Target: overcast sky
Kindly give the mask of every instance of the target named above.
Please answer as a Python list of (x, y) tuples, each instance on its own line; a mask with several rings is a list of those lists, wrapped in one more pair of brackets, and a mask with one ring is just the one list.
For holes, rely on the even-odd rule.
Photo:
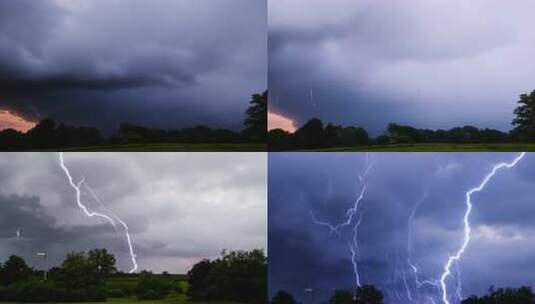
[(533, 91), (535, 39), (532, 31), (535, 2), (528, 0), (517, 1), (513, 4), (498, 0), (416, 0), (402, 1), (346, 0), (271, 0), (269, 4), (269, 73), (270, 105), (272, 110), (296, 120), (298, 126), (311, 117), (342, 124), (361, 125), (376, 134), (384, 130), (387, 123), (395, 122), (430, 128), (449, 128), (467, 124), (509, 130), (513, 111), (519, 94)]
[[(408, 263), (408, 256), (419, 269), (419, 280), (437, 280), (442, 272), (448, 255), (457, 251), (462, 244), (466, 191), (477, 186), (496, 162), (511, 161), (519, 154), (503, 153), (372, 153), (375, 163), (364, 181), (367, 187), (358, 213), (363, 216), (358, 232), (360, 251), (358, 266), (362, 284), (374, 284), (383, 291), (388, 303), (428, 303), (430, 297), (440, 304), (438, 290), (431, 288), (417, 288), (414, 275)], [(365, 153), (279, 153), (269, 155), (269, 220), (270, 294), (282, 289), (292, 292), (301, 301), (314, 303), (327, 300), (335, 288), (351, 288), (356, 286), (348, 243), (353, 237), (352, 229), (354, 224), (340, 230), (340, 234), (331, 234), (328, 228), (313, 223), (312, 213), (319, 220), (332, 223), (344, 221), (347, 210), (352, 207), (362, 187), (358, 177), (365, 171)], [(498, 287), (516, 287), (533, 284), (535, 273), (535, 228), (534, 213), (535, 155), (529, 154), (513, 168), (499, 171), (489, 183), (483, 192), (473, 195), (472, 237), (458, 268), (451, 267), (456, 277), (459, 269), (463, 296), (485, 293), (492, 284)], [(307, 287), (315, 289), (308, 300), (304, 292)], [(412, 255), (408, 254), (409, 235), (412, 239)], [(405, 290), (404, 278), (411, 293), (412, 302)], [(413, 209), (414, 215), (409, 234), (409, 219)], [(448, 286), (452, 287), (456, 281), (449, 279)]]
[[(75, 182), (83, 178), (104, 205), (93, 199), (88, 190), (83, 187), (82, 200), (90, 210), (119, 216), (129, 227), (140, 270), (145, 269), (161, 272), (185, 273), (198, 259), (218, 257), (222, 249), (234, 249), (247, 250), (257, 248), (267, 249), (266, 156), (260, 153), (242, 153), (238, 154), (214, 153), (64, 153), (65, 164), (70, 170)], [(9, 255), (14, 254), (22, 256), (32, 265), (42, 269), (42, 263), (34, 254), (43, 251), (47, 252), (49, 266), (58, 266), (68, 252), (87, 250), (94, 248), (106, 248), (116, 255), (118, 267), (125, 272), (132, 268), (125, 236), (121, 230), (117, 233), (110, 224), (97, 218), (88, 218), (76, 205), (75, 194), (59, 164), (59, 155), (54, 153), (6, 153), (0, 157), (0, 262), (4, 262)], [(17, 237), (18, 228), (22, 233)]]
[(201, 124), (234, 128), (241, 127), (250, 96), (267, 89), (267, 8), (265, 0), (223, 0), (219, 1), (175, 0), (114, 0), (104, 1), (82, 0), (20, 0), (0, 2), (0, 108), (17, 112), (29, 119), (53, 118), (70, 123), (94, 125), (106, 131), (116, 130), (119, 122), (128, 121), (158, 127), (179, 127)]

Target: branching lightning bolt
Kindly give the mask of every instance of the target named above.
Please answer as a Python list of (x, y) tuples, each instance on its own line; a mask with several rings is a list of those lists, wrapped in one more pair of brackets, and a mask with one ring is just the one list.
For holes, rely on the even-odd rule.
[[(361, 190), (352, 207), (347, 210), (346, 215), (346, 219), (334, 225), (328, 222), (318, 220), (311, 211), (311, 216), (314, 223), (328, 228), (331, 234), (335, 233), (340, 235), (341, 228), (348, 226), (354, 223), (353, 232), (353, 236), (348, 245), (351, 256), (351, 261), (353, 266), (353, 270), (355, 278), (356, 287), (361, 287), (360, 276), (358, 268), (358, 257), (359, 253), (358, 238), (358, 229), (362, 221), (362, 215), (359, 211), (360, 204), (364, 197), (367, 188), (365, 180), (369, 172), (373, 166), (374, 162), (369, 153), (366, 153), (366, 164), (364, 172), (358, 176), (361, 185)], [(355, 220), (356, 215), (359, 217)]]
[[(131, 238), (128, 230), (128, 226), (118, 217), (114, 215), (115, 220), (111, 217), (107, 215), (102, 213), (89, 211), (87, 207), (82, 203), (81, 198), (81, 192), (80, 188), (85, 181), (86, 180), (82, 178), (78, 183), (75, 183), (71, 175), (69, 169), (65, 165), (62, 151), (59, 154), (60, 161), (60, 165), (62, 169), (66, 175), (70, 185), (75, 191), (76, 195), (76, 202), (79, 208), (89, 217), (95, 217), (103, 219), (108, 222), (117, 230), (117, 225), (116, 221), (120, 223), (123, 226), (128, 244), (133, 267), (130, 271), (131, 274), (136, 271), (138, 267), (132, 244)], [(91, 189), (87, 186), (88, 191), (94, 196), (97, 201), (101, 202)]]
[[(408, 223), (408, 228), (407, 251), (407, 263), (409, 267), (412, 271), (415, 279), (416, 288), (420, 288), (425, 285), (434, 286), (432, 287), (438, 288), (439, 284), (438, 280), (420, 280), (419, 275), (419, 269), (412, 259), (412, 227), (414, 218), (417, 210), (422, 203), (426, 200), (428, 195), (428, 191), (424, 191), (422, 197), (417, 201), (413, 207), (409, 216)], [(405, 282), (405, 287), (408, 288), (407, 284)]]
[(473, 207), (471, 199), (474, 193), (481, 192), (498, 171), (502, 169), (515, 167), (520, 160), (523, 159), (526, 153), (522, 151), (511, 163), (499, 163), (493, 167), (489, 174), (487, 174), (480, 184), (476, 187), (469, 190), (465, 196), (466, 209), (463, 220), (464, 224), (464, 240), (458, 251), (453, 255), (449, 257), (444, 267), (444, 271), (440, 278), (440, 282), (442, 293), (442, 300), (444, 304), (450, 304), (448, 294), (448, 290), (446, 280), (451, 274), (451, 268), (454, 262), (458, 262), (463, 255), (470, 241), (471, 235), (471, 228), (469, 218)]

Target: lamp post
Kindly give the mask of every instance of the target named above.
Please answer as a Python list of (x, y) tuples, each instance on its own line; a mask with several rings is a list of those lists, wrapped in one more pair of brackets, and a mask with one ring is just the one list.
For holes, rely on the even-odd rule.
[(48, 280), (47, 279), (47, 273), (46, 266), (47, 254), (45, 252), (44, 252), (37, 253), (37, 256), (42, 257), (44, 260), (44, 281)]

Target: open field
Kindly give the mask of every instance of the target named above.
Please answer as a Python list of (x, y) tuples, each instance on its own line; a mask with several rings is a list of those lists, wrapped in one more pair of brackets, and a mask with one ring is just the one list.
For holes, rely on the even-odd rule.
[[(139, 300), (135, 297), (119, 298), (108, 298), (106, 302), (89, 302), (79, 303), (71, 302), (68, 304), (99, 304), (103, 303), (124, 304), (134, 303), (139, 304), (183, 304), (190, 303), (185, 294), (175, 293), (171, 293), (167, 298), (159, 300)], [(105, 288), (109, 290), (113, 289), (130, 290), (134, 290), (141, 276), (123, 275), (116, 275), (106, 279)], [(187, 278), (185, 275), (168, 275), (166, 278), (175, 282), (180, 286), (183, 291), (186, 291), (188, 287)], [(237, 304), (239, 303), (223, 302), (193, 302), (196, 304)], [(0, 304), (22, 304), (17, 302), (0, 302)], [(158, 277), (162, 275), (154, 275)]]
[(215, 152), (226, 152), (241, 151), (245, 152), (250, 151), (250, 152), (265, 151), (267, 150), (267, 144), (247, 143), (200, 144), (160, 143), (162, 144), (154, 143), (148, 143), (144, 144), (128, 144), (108, 145), (96, 146), (60, 148), (50, 149), (50, 151), (58, 151), (72, 152), (76, 151), (85, 152), (112, 152), (116, 151), (133, 152)]
[(535, 151), (535, 143), (516, 143), (494, 144), (469, 144), (425, 143), (423, 144), (404, 144), (382, 145), (367, 146), (347, 147), (341, 147), (320, 149), (300, 150), (301, 151), (333, 152), (347, 152), (352, 151), (375, 152), (504, 152)]

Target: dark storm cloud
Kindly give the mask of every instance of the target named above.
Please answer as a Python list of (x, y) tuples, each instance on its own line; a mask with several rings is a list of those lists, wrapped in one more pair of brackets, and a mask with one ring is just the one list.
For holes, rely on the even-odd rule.
[(236, 128), (240, 125), (251, 94), (266, 89), (266, 5), (264, 1), (244, 1), (194, 2), (185, 0), (129, 1), (120, 0), (104, 1), (23, 0), (19, 1), (5, 1), (1, 4), (0, 39), (0, 105), (15, 110), (27, 117), (38, 118), (48, 116), (72, 123), (96, 124), (100, 127), (109, 130), (117, 126), (118, 121), (126, 120), (164, 127), (174, 127), (195, 124), (207, 124)]
[[(83, 178), (99, 199), (95, 199), (88, 189), (82, 188), (81, 199), (90, 211), (117, 215), (128, 225), (140, 269), (184, 273), (199, 259), (217, 257), (222, 249), (241, 250), (266, 247), (266, 157), (260, 154), (194, 153), (100, 153), (66, 153), (63, 158), (76, 183)], [(19, 153), (1, 155), (0, 164), (0, 263), (12, 254), (23, 256), (31, 265), (42, 268), (42, 261), (35, 257), (36, 252), (47, 251), (49, 266), (58, 265), (67, 253), (73, 251), (85, 251), (95, 248), (106, 248), (116, 255), (118, 268), (124, 271), (132, 269), (127, 244), (121, 229), (117, 233), (111, 224), (99, 218), (89, 218), (76, 206), (75, 195), (59, 165), (59, 156), (54, 153)], [(23, 237), (16, 237), (19, 228)]]
[(395, 3), (382, 3), (375, 1), (303, 1), (274, 0), (269, 2), (269, 73), (270, 103), (276, 110), (294, 118), (301, 123), (313, 116), (338, 123), (363, 125), (374, 133), (382, 131), (388, 122), (406, 123), (420, 127), (445, 128), (466, 124), (509, 130), (512, 112), (518, 95), (534, 88), (528, 81), (533, 75), (533, 65), (529, 55), (535, 48), (529, 29), (532, 23), (531, 18), (527, 12), (533, 10), (533, 2), (521, 1), (512, 6), (499, 1), (475, 1), (467, 5), (462, 1), (428, 1), (414, 0)]
[[(421, 279), (433, 279), (440, 275), (448, 255), (459, 248), (462, 235), (462, 219), (465, 209), (464, 201), (466, 191), (478, 185), (495, 163), (512, 160), (517, 154), (501, 153), (372, 153), (375, 164), (367, 178), (367, 190), (361, 206), (363, 217), (359, 230), (360, 249), (359, 266), (362, 282), (376, 285), (384, 291), (389, 301), (399, 296), (408, 302), (402, 279), (404, 275), (412, 287), (415, 281), (407, 262), (408, 254), (409, 216), (416, 205), (412, 226), (412, 259), (420, 269)], [(351, 288), (355, 283), (348, 245), (353, 236), (351, 227), (342, 229), (340, 234), (330, 234), (327, 228), (313, 223), (312, 214), (319, 220), (333, 223), (340, 222), (361, 191), (358, 177), (365, 168), (365, 153), (298, 154), (280, 153), (269, 156), (269, 231), (270, 289), (271, 295), (280, 289), (289, 290), (305, 302), (326, 300), (334, 288)], [(474, 209), (471, 218), (473, 231), (471, 241), (461, 265), (464, 295), (485, 292), (492, 283), (498, 286), (514, 286), (533, 283), (533, 251), (535, 247), (533, 213), (533, 178), (534, 155), (529, 154), (514, 169), (501, 171), (495, 176), (484, 191), (473, 196)], [(314, 292), (307, 301), (305, 288), (313, 288)], [(412, 292), (415, 299), (422, 290)]]

